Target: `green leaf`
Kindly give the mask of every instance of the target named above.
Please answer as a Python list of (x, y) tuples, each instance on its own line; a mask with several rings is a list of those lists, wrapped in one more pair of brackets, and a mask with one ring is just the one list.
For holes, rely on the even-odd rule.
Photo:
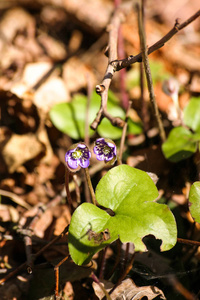
[(199, 98), (195, 98), (193, 97), (185, 108), (184, 111), (184, 121), (185, 125), (186, 125), (195, 131), (200, 133), (200, 117), (199, 119), (200, 113), (200, 96)]
[[(86, 102), (87, 100), (85, 96), (81, 95), (76, 95), (70, 103), (60, 103), (55, 105), (50, 111), (50, 117), (52, 122), (55, 126), (58, 129), (62, 132), (68, 134), (71, 138), (76, 139), (84, 139), (85, 120), (86, 106)], [(94, 133), (93, 132), (90, 128), (89, 134), (90, 136)], [(88, 122), (92, 122), (92, 117), (90, 117)]]
[(200, 223), (200, 183), (199, 181), (192, 184), (189, 195), (189, 209), (191, 214), (195, 221), (196, 222)]
[[(68, 134), (71, 138), (76, 139), (84, 139), (85, 122), (85, 118), (87, 101), (87, 97), (83, 95), (76, 95), (70, 103), (63, 103), (57, 104), (51, 109), (50, 113), (50, 117), (52, 122), (58, 129), (64, 133)], [(122, 129), (113, 126), (105, 117), (98, 128), (98, 133), (105, 138), (117, 139), (121, 137)], [(109, 92), (108, 97), (108, 103), (107, 107), (110, 114), (114, 116), (117, 116), (123, 119), (125, 118), (125, 112), (120, 108), (116, 98), (113, 93)], [(92, 95), (89, 112), (89, 125), (93, 121), (100, 106), (100, 96), (94, 92)], [(94, 134), (94, 131), (90, 129), (89, 134), (90, 136)]]
[[(98, 133), (101, 137), (113, 139), (113, 140), (121, 138), (122, 132), (122, 128), (119, 128), (112, 125), (108, 119), (104, 118), (99, 126), (98, 125), (97, 131)], [(110, 91), (109, 90), (108, 96), (107, 109), (110, 114), (114, 117), (120, 117), (121, 119), (125, 119), (125, 113), (121, 107), (119, 105), (119, 101), (114, 94)], [(99, 108), (100, 104), (100, 96), (95, 93), (93, 95), (93, 100), (92, 105), (94, 105), (94, 112), (95, 110), (93, 121)]]
[[(55, 127), (72, 138), (78, 140), (84, 139), (85, 129), (85, 118), (87, 101), (87, 97), (79, 94), (75, 96), (70, 103), (64, 103), (56, 104), (50, 111), (50, 116), (51, 120)], [(99, 126), (98, 125), (97, 131), (99, 135), (105, 138), (109, 138), (114, 140), (121, 138), (122, 132), (122, 128), (114, 127), (108, 119), (104, 118)], [(108, 100), (107, 107), (109, 113), (114, 117), (119, 117), (123, 119), (125, 118), (125, 113), (119, 105), (119, 101), (117, 97), (109, 90), (108, 96)], [(91, 99), (90, 107), (89, 112), (89, 125), (95, 119), (97, 111), (99, 110), (100, 104), (100, 96), (93, 92)], [(136, 123), (129, 119), (129, 124), (130, 132), (134, 134), (139, 134), (142, 132), (142, 128), (141, 124)], [(89, 129), (89, 134), (91, 137), (94, 133), (93, 129)]]
[[(161, 62), (156, 60), (151, 60), (150, 58), (150, 66), (153, 83), (155, 84), (155, 83), (164, 81), (164, 80), (169, 78), (171, 75), (166, 69), (164, 63)], [(139, 69), (134, 66), (127, 72), (126, 81), (126, 86), (128, 90), (132, 89), (134, 87), (138, 87), (140, 83), (140, 80)]]
[(135, 122), (131, 119), (129, 117), (128, 122), (128, 133), (131, 134), (137, 135), (142, 133), (143, 132), (142, 125), (140, 123), (136, 122)]
[(151, 72), (153, 83), (160, 82), (164, 81), (164, 80), (169, 78), (170, 77), (170, 73), (167, 72), (165, 66), (163, 62), (155, 60), (150, 60), (150, 66)]
[(191, 131), (186, 128), (182, 127), (177, 127), (173, 129), (172, 129), (169, 135), (167, 140), (163, 143), (162, 148), (162, 150), (166, 158), (173, 162), (177, 162), (187, 158), (191, 156), (192, 154), (196, 152), (197, 148), (196, 135), (194, 135)]
[[(175, 245), (177, 232), (175, 220), (167, 205), (155, 203), (155, 200), (158, 196), (157, 188), (152, 180), (146, 172), (138, 170), (126, 165), (121, 165), (111, 169), (99, 182), (96, 189), (96, 199), (100, 205), (113, 211), (114, 215), (110, 215), (105, 211), (91, 204), (85, 203), (78, 207), (73, 215), (69, 229), (69, 249), (71, 257), (78, 264), (84, 264), (89, 262), (94, 254), (118, 238), (123, 242), (130, 242), (134, 243), (136, 251), (145, 251), (146, 248), (142, 240), (145, 236), (150, 234), (162, 240), (161, 250), (165, 251), (170, 249)], [(105, 231), (109, 231), (109, 239), (103, 239)], [(92, 233), (94, 237), (90, 241), (89, 234)]]

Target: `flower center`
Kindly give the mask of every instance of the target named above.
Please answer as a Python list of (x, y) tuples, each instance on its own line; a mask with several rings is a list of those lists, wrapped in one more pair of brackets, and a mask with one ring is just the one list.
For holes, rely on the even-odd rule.
[(111, 151), (111, 148), (109, 146), (105, 145), (103, 149), (103, 151), (104, 155), (108, 155)]
[(76, 151), (73, 152), (72, 155), (73, 158), (76, 159), (76, 160), (81, 158), (83, 154), (81, 150), (82, 149), (77, 148)]

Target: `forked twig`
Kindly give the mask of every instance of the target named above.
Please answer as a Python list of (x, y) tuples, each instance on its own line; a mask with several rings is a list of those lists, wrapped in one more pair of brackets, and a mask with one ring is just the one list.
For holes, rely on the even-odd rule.
[[(115, 13), (111, 21), (111, 28), (109, 34), (109, 57), (107, 69), (104, 76), (103, 80), (100, 84), (96, 86), (96, 91), (101, 97), (101, 105), (96, 117), (91, 126), (92, 130), (96, 130), (98, 126), (105, 116), (112, 124), (116, 126), (123, 127), (124, 121), (119, 118), (114, 117), (110, 115), (107, 111), (107, 106), (108, 92), (113, 76), (115, 72), (127, 67), (137, 62), (142, 62), (142, 52), (135, 56), (131, 55), (127, 58), (118, 60), (117, 57), (117, 44), (118, 30), (120, 23), (122, 19), (122, 12), (118, 9)], [(173, 28), (162, 38), (146, 50), (148, 55), (164, 46), (166, 42), (170, 40), (175, 34), (188, 25), (200, 16), (200, 10), (193, 15), (184, 22), (180, 24), (177, 18)]]
[[(164, 46), (167, 41), (168, 41), (176, 34), (181, 30), (198, 18), (200, 15), (200, 10), (198, 10), (194, 15), (189, 18), (184, 22), (180, 24), (177, 18), (175, 21), (175, 23), (173, 28), (162, 38), (150, 47), (148, 49), (148, 55), (159, 49)], [(120, 60), (119, 59), (117, 63), (116, 61), (116, 71), (118, 71), (126, 67), (128, 67), (132, 64), (133, 64), (137, 62), (141, 62), (142, 60), (142, 52), (139, 53), (139, 54), (135, 56), (131, 55), (127, 58)]]
[(91, 127), (94, 131), (97, 128), (103, 118), (105, 117), (115, 126), (123, 127), (124, 123), (124, 121), (119, 118), (116, 118), (110, 115), (107, 110), (107, 106), (108, 92), (112, 79), (113, 76), (116, 69), (117, 57), (117, 48), (118, 32), (120, 24), (121, 21), (123, 16), (122, 12), (118, 9), (115, 12), (110, 24), (109, 41), (109, 51), (108, 64), (106, 72), (104, 77), (102, 83), (96, 86), (96, 91), (101, 97), (101, 106), (99, 110), (95, 119), (91, 125)]

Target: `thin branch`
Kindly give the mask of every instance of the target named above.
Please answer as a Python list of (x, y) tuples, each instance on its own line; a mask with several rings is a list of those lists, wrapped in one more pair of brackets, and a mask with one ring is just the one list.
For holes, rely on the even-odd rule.
[(64, 259), (63, 259), (55, 266), (54, 267), (55, 284), (54, 297), (54, 299), (58, 299), (59, 295), (59, 267), (69, 258), (68, 254), (65, 258), (64, 256)]
[(132, 103), (130, 100), (128, 103), (128, 107), (126, 113), (125, 122), (123, 128), (122, 134), (120, 142), (119, 157), (119, 158), (122, 162), (122, 158), (124, 147), (125, 141), (127, 130), (128, 125), (128, 121), (130, 110)]
[[(157, 42), (150, 47), (148, 49), (148, 55), (164, 46), (167, 41), (168, 41), (176, 34), (200, 16), (200, 10), (184, 22), (180, 24), (179, 25), (178, 19), (176, 19), (174, 27), (162, 38)], [(135, 56), (131, 55), (127, 58), (120, 60), (118, 60), (118, 64), (116, 61), (116, 71), (118, 71), (131, 65), (137, 62), (141, 62), (142, 60), (142, 52)]]
[(11, 192), (4, 190), (0, 189), (0, 196), (4, 196), (9, 198), (14, 202), (19, 205), (27, 209), (28, 210), (30, 210), (32, 207), (22, 199), (22, 198), (15, 194)]
[(159, 112), (155, 97), (151, 72), (149, 62), (148, 55), (148, 51), (146, 43), (145, 31), (143, 25), (142, 8), (140, 4), (139, 3), (137, 4), (138, 18), (139, 31), (140, 41), (140, 45), (142, 52), (142, 61), (143, 63), (146, 76), (149, 95), (150, 101), (153, 107), (155, 115), (157, 121), (161, 139), (163, 143), (166, 139), (166, 137), (164, 129), (161, 118)]
[(198, 241), (190, 240), (179, 238), (177, 238), (177, 242), (182, 243), (188, 245), (196, 246), (194, 245), (199, 246), (200, 246), (200, 242)]
[(107, 110), (107, 106), (108, 92), (112, 79), (113, 76), (116, 69), (117, 55), (117, 48), (118, 32), (121, 20), (122, 20), (122, 12), (118, 9), (117, 9), (111, 21), (110, 27), (109, 38), (109, 53), (108, 64), (107, 69), (105, 75), (101, 84), (96, 86), (96, 91), (101, 97), (101, 106), (97, 115), (95, 119), (91, 125), (91, 127), (94, 131), (97, 128), (103, 118), (104, 117), (105, 117), (115, 126), (123, 127), (124, 123), (124, 121), (119, 118), (115, 118), (108, 113)]
[(89, 112), (91, 100), (92, 91), (92, 87), (90, 75), (89, 73), (86, 74), (87, 88), (87, 102), (86, 106), (85, 123), (85, 137), (84, 141), (86, 145), (89, 145), (90, 140), (89, 133)]
[[(148, 105), (146, 101), (145, 102), (144, 93), (144, 69), (143, 64), (140, 64), (140, 69), (139, 67), (140, 73), (140, 93), (141, 111), (141, 115), (143, 123), (145, 137), (147, 142), (147, 132), (149, 128), (149, 120), (150, 118), (148, 112)], [(143, 27), (145, 27), (145, 13), (144, 4), (145, 0), (142, 0), (142, 19)]]
[[(122, 14), (118, 8), (115, 13), (111, 21), (111, 26), (109, 34), (109, 59), (107, 69), (102, 83), (96, 86), (96, 91), (101, 97), (101, 105), (96, 117), (91, 126), (92, 130), (96, 130), (98, 126), (105, 116), (114, 126), (123, 127), (124, 121), (119, 118), (116, 118), (112, 116), (107, 112), (107, 108), (108, 90), (110, 86), (114, 73), (115, 72), (127, 67), (137, 62), (142, 62), (142, 52), (135, 56), (131, 55), (127, 58), (119, 60), (117, 60), (117, 45), (118, 31), (122, 17)], [(148, 48), (147, 53), (148, 55), (164, 46), (166, 42), (170, 40), (176, 33), (188, 25), (200, 16), (200, 10), (184, 22), (180, 24), (177, 19), (173, 28), (161, 39), (150, 47)]]

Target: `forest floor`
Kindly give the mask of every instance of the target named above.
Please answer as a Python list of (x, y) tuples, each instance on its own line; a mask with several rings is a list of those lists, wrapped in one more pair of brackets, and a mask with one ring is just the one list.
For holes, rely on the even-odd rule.
[[(54, 266), (68, 254), (67, 235), (62, 237), (38, 256), (33, 265), (30, 258), (55, 237), (59, 236), (70, 223), (71, 213), (67, 200), (65, 189), (65, 153), (72, 144), (80, 141), (72, 134), (63, 133), (54, 126), (49, 113), (55, 104), (72, 101), (77, 94), (87, 96), (103, 78), (109, 61), (104, 53), (108, 42), (108, 34), (110, 19), (114, 11), (114, 0), (79, 1), (33, 0), (9, 0), (0, 2), (0, 93), (1, 115), (0, 144), (0, 264), (1, 278), (11, 275), (0, 288), (0, 299), (10, 300), (37, 299), (54, 299), (55, 280), (54, 275)], [(161, 149), (161, 141), (154, 114), (151, 108), (147, 88), (144, 89), (145, 115), (141, 107), (140, 63), (136, 63), (126, 69), (125, 80), (127, 97), (131, 102), (131, 118), (143, 128), (134, 134), (129, 132), (126, 138), (123, 157), (123, 163), (147, 172), (155, 173), (158, 177), (157, 186), (161, 200), (168, 204), (176, 218), (178, 229), (178, 237), (198, 241), (200, 237), (200, 226), (191, 217), (188, 205), (188, 193), (193, 182), (199, 180), (199, 154), (196, 153), (189, 158), (173, 164), (165, 158)], [(162, 253), (155, 247), (147, 252), (135, 254), (134, 261), (129, 273), (112, 299), (194, 299), (200, 299), (199, 279), (200, 275), (200, 248), (196, 246), (177, 244), (172, 250)], [(163, 47), (149, 55), (156, 99), (166, 134), (179, 123), (172, 99), (163, 92), (162, 86), (165, 79), (173, 76), (179, 84), (179, 103), (182, 111), (192, 97), (200, 97), (200, 17), (175, 35)], [(104, 260), (102, 251), (95, 255), (93, 268), (76, 266), (69, 258), (60, 268), (60, 285), (62, 289), (62, 299), (102, 299), (103, 296), (91, 278), (91, 271), (104, 282), (106, 287), (119, 279), (133, 251), (131, 246), (120, 245), (122, 253), (118, 254), (119, 243), (115, 242), (107, 248)], [(147, 46), (153, 45), (173, 28), (176, 20), (183, 22), (199, 10), (198, 0), (187, 1), (171, 0), (165, 1), (151, 0), (145, 2), (145, 25)], [(126, 14), (121, 26), (121, 30), (124, 43), (124, 57), (140, 53), (140, 45), (137, 15), (130, 1), (122, 1)], [(76, 175), (81, 198), (77, 201), (74, 182), (70, 177), (70, 190), (75, 207), (85, 199), (83, 176), (81, 172)], [(120, 72), (115, 72), (110, 89), (119, 100), (118, 104), (124, 110), (120, 85)], [(93, 185), (96, 185), (107, 169), (102, 169), (92, 160), (90, 167)], [(106, 277), (119, 258), (119, 262), (111, 279)], [(90, 145), (100, 135), (99, 131), (90, 136)], [(31, 265), (32, 274), (28, 274), (26, 264), (27, 258)], [(117, 136), (115, 142), (119, 148), (121, 138)], [(126, 294), (126, 298), (121, 296), (122, 290)], [(15, 272), (22, 265), (21, 270)]]

